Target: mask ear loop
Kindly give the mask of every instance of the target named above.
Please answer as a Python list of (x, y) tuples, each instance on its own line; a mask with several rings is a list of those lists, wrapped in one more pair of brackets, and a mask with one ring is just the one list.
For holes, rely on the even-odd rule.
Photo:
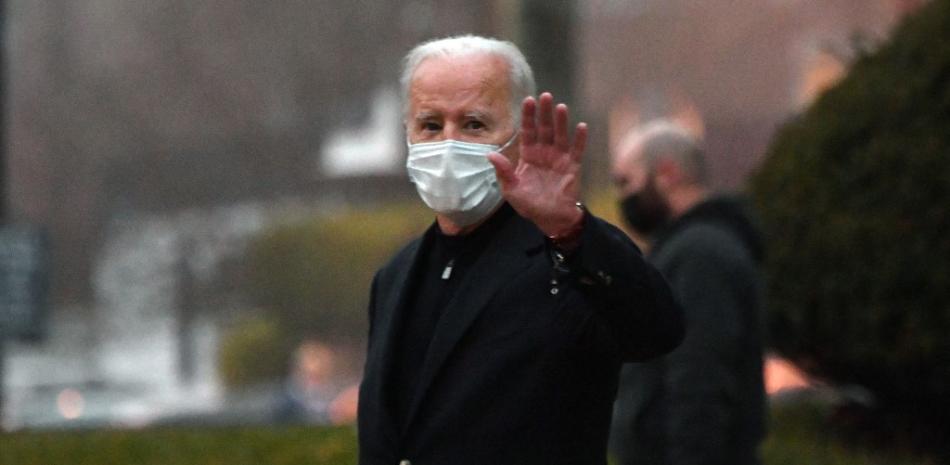
[[(511, 145), (516, 139), (520, 133), (520, 129), (516, 130), (506, 143), (499, 147), (495, 152), (500, 153)], [(495, 186), (499, 185), (496, 177), (490, 182)]]
[(499, 148), (495, 151), (499, 153), (500, 153), (507, 148), (513, 143), (520, 133), (520, 129), (515, 131), (509, 140)]

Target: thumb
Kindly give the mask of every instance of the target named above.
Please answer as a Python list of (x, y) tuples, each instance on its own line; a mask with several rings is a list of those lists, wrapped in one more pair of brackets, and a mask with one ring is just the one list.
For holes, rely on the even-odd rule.
[(517, 178), (514, 172), (515, 168), (510, 160), (506, 157), (497, 152), (492, 152), (488, 154), (488, 160), (494, 167), (496, 172), (496, 176), (500, 184), (503, 191), (513, 187), (517, 182)]

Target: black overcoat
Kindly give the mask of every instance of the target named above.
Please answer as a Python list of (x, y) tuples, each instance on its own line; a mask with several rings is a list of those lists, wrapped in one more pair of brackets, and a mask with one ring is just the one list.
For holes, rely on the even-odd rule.
[(392, 370), (396, 361), (394, 347), (400, 320), (404, 315), (423, 241), (417, 238), (398, 253), (373, 279), (369, 309), (370, 330), (367, 357), (359, 398), (358, 421), (360, 465), (374, 465), (457, 465), (606, 464), (606, 444), (620, 366), (625, 361), (645, 360), (670, 351), (683, 337), (682, 317), (663, 278), (642, 257), (635, 245), (614, 226), (587, 214), (580, 246), (561, 266), (542, 232), (519, 215), (510, 215), (472, 266), (440, 319), (428, 349), (407, 421), (397, 424), (390, 401)]

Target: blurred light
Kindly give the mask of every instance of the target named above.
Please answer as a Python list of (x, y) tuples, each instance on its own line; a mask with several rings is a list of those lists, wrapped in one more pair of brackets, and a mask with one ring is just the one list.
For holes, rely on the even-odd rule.
[(57, 397), (57, 405), (59, 412), (65, 419), (72, 420), (80, 417), (84, 410), (85, 403), (82, 394), (77, 390), (70, 388), (68, 388), (61, 391)]
[(765, 363), (764, 372), (765, 386), (768, 394), (772, 395), (784, 390), (806, 388), (814, 385), (803, 372), (786, 360), (773, 356), (768, 356)]
[(798, 98), (800, 106), (807, 106), (825, 91), (839, 82), (847, 73), (847, 67), (843, 60), (829, 53), (823, 51), (819, 51), (813, 56), (805, 66), (804, 74)]

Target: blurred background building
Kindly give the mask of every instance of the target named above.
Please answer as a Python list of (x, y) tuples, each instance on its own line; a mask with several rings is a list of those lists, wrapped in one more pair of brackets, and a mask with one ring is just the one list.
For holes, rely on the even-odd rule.
[(403, 172), (404, 144), (396, 79), (402, 55), (419, 40), (468, 32), (509, 38), (523, 47), (537, 71), (539, 86), (567, 99), (592, 126), (587, 190), (607, 189), (607, 153), (621, 133), (639, 121), (662, 116), (679, 116), (704, 135), (716, 186), (738, 189), (759, 160), (775, 128), (843, 74), (855, 52), (883, 40), (897, 20), (923, 3), (915, 0), (707, 0), (498, 0), (482, 2), (419, 0), (376, 2), (213, 0), (9, 0), (5, 3), (7, 204), (11, 223), (36, 225), (48, 232), (52, 267), (49, 317), (43, 339), (34, 342), (8, 341), (3, 381), (5, 427), (43, 426), (87, 418), (128, 425), (145, 424), (169, 416), (220, 409), (226, 401), (215, 366), (221, 328), (255, 304), (245, 290), (247, 245), (263, 230), (309, 216), (415, 198)]

